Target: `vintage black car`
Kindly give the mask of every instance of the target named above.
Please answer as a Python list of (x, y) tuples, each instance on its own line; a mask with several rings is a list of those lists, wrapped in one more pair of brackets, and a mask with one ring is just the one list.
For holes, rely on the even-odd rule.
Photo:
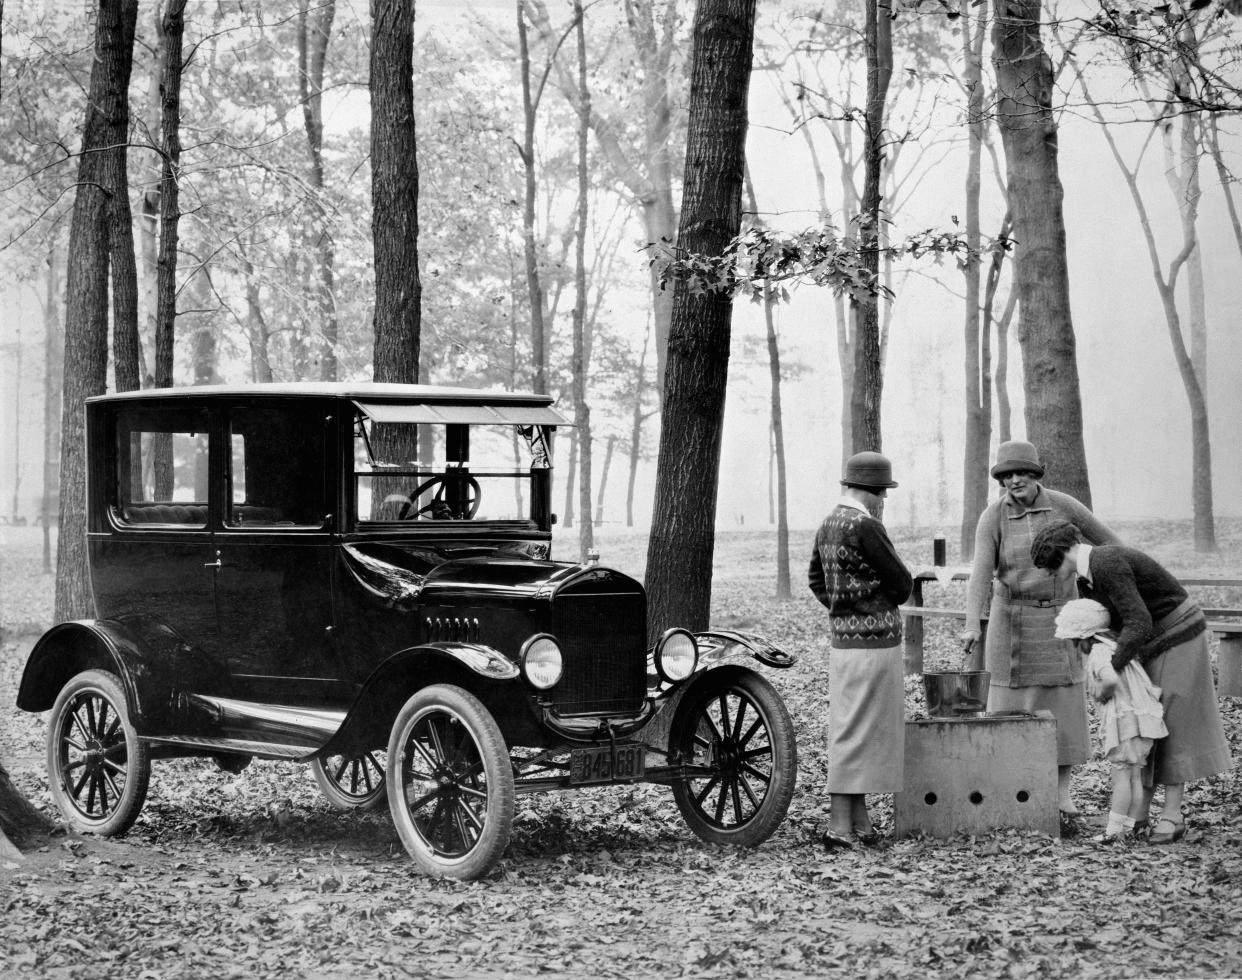
[(554, 428), (565, 423), (548, 396), (412, 385), (279, 384), (151, 390), (92, 398), (86, 403), (89, 563), (98, 619), (57, 624), (33, 648), (20, 685), (18, 707), (35, 712), (51, 709), (46, 753), (52, 794), (72, 829), (114, 835), (129, 829), (144, 803), (153, 758), (207, 756), (232, 773), (256, 758), (308, 761), (325, 797), (338, 808), (370, 808), (387, 800), (400, 837), (418, 865), (430, 873), (468, 879), (488, 873), (507, 846), (517, 792), (644, 781), (668, 784), (690, 829), (704, 840), (757, 846), (785, 816), (795, 783), (796, 743), (785, 704), (753, 666), (788, 667), (793, 659), (759, 637), (736, 632), (669, 629), (649, 649), (645, 593), (639, 582), (597, 562), (552, 561), (551, 445)]

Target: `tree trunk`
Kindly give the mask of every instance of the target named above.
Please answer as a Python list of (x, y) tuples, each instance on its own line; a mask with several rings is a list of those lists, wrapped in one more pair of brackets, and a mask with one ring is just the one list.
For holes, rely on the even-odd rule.
[(545, 347), (544, 300), (539, 272), (535, 236), (535, 213), (536, 181), (534, 135), (537, 107), (542, 92), (533, 90), (524, 0), (518, 0), (517, 11), (524, 131), (520, 150), (524, 173), (523, 237), (527, 286), (530, 311), (532, 372), (534, 391), (541, 394), (547, 392), (547, 360)]
[(587, 80), (584, 14), (581, 0), (574, 0), (573, 8), (578, 58), (578, 197), (575, 269), (575, 303), (573, 311), (573, 360), (572, 371), (579, 449), (579, 523), (580, 559), (585, 561), (594, 545), (592, 511), (592, 438), (589, 406), (586, 389), (589, 365), (588, 325), (586, 321), (587, 285), (585, 248), (588, 231), (589, 180), (588, 175), (588, 140), (591, 103)]
[(595, 525), (600, 526), (604, 522), (605, 492), (615, 448), (617, 437), (613, 435), (608, 438), (606, 450), (596, 494)]
[[(732, 302), (727, 294), (692, 295), (684, 281), (675, 286), (665, 385), (664, 412), (657, 469), (654, 513), (645, 577), (649, 598), (648, 630), (652, 639), (674, 624), (698, 631), (709, 625), (717, 488), (730, 341)], [(687, 149), (677, 249), (686, 254), (719, 255), (739, 230), (756, 0), (699, 0), (694, 21)]]
[(137, 273), (128, 177), (129, 108), (128, 93), (132, 68), (133, 46), (138, 7), (137, 0), (123, 0), (121, 10), (121, 31), (117, 52), (117, 84), (125, 96), (115, 102), (115, 112), (111, 114), (107, 148), (102, 154), (101, 178), (108, 196), (109, 253), (113, 311), (113, 362), (116, 391), (132, 391), (141, 387)]
[[(864, 188), (861, 207), (862, 266), (878, 285), (882, 226), (881, 189), (884, 148), (885, 101), (892, 72), (891, 0), (866, 0), (866, 19), (867, 92), (865, 118)], [(851, 452), (882, 449), (882, 418), (883, 361), (880, 331), (880, 297), (878, 293), (869, 297), (850, 299), (854, 325), (854, 387), (851, 405)]]
[(53, 510), (53, 496), (58, 483), (56, 461), (60, 454), (59, 431), (57, 417), (61, 404), (63, 360), (62, 326), (59, 318), (61, 281), (60, 277), (59, 250), (54, 242), (48, 251), (44, 309), (45, 344), (44, 349), (45, 378), (43, 404), (43, 459), (40, 516), (42, 543), (42, 572), (49, 575), (53, 572), (52, 559), (51, 530)]
[[(27, 849), (49, 834), (56, 828), (56, 824), (33, 806), (13, 785), (9, 773), (0, 760), (0, 857), (6, 856), (5, 844), (10, 842), (18, 849)], [(16, 856), (9, 852), (8, 857)]]
[(790, 572), (786, 466), (781, 389), (781, 366), (778, 339), (774, 322), (773, 307), (775, 302), (769, 285), (764, 286), (764, 313), (768, 347), (771, 388), (771, 428), (776, 469), (776, 485), (775, 489), (777, 534), (776, 573), (776, 597), (782, 599), (791, 598), (791, 579)]
[[(160, 23), (162, 69), (159, 84), (161, 160), (158, 190), (158, 246), (155, 277), (154, 386), (158, 388), (172, 387), (173, 382), (175, 337), (177, 256), (179, 239), (180, 111), (185, 0), (170, 0)], [(159, 493), (171, 495), (173, 484), (173, 455), (171, 438), (161, 434), (153, 447), (154, 479)]]
[(1015, 240), (1015, 285), (1018, 295), (1018, 338), (1023, 357), (1026, 435), (1040, 450), (1050, 485), (1091, 506), (1091, 495), (1084, 447), (1080, 390), (1075, 353), (1076, 346), (1070, 308), (1062, 188), (1058, 168), (1057, 130), (1052, 110), (1053, 71), (1040, 36), (1041, 0), (997, 0), (994, 41), (998, 96), (998, 123), (1005, 152), (1009, 201)]
[(103, 162), (108, 144), (117, 131), (116, 120), (127, 117), (127, 91), (137, 0), (99, 0), (93, 62), (71, 226), (67, 269), (61, 453), (55, 616), (56, 621), (93, 617), (94, 609), (87, 568), (85, 496), (85, 398), (105, 392), (108, 348), (108, 280), (110, 237), (110, 204)]
[(629, 466), (626, 501), (626, 527), (634, 527), (634, 516), (633, 509), (637, 470), (640, 457), (642, 428), (646, 416), (643, 411), (643, 395), (646, 388), (645, 367), (652, 334), (652, 324), (649, 319), (645, 334), (642, 352), (638, 363), (633, 391), (633, 408), (631, 416), (631, 426), (629, 456)]
[(414, 11), (413, 0), (371, 0), (372, 38), (370, 65), (372, 120), (372, 222), (376, 292), (374, 320), (374, 381), (381, 382), (417, 383), (419, 376), (421, 293), (418, 258), (418, 205), (419, 177), (416, 160), (416, 134), (413, 104), (412, 65)]
[(988, 460), (991, 432), (991, 389), (987, 381), (990, 369), (987, 339), (990, 333), (990, 322), (981, 315), (981, 263), (977, 256), (981, 240), (980, 209), (982, 149), (984, 136), (982, 50), (988, 12), (985, 0), (972, 18), (973, 5), (979, 0), (959, 0), (962, 29), (962, 49), (966, 68), (964, 80), (967, 101), (968, 160), (965, 187), (966, 239), (970, 252), (965, 263), (965, 316), (964, 320), (966, 429), (963, 465), (963, 506), (959, 540), (961, 560), (967, 563), (972, 557), (977, 521), (988, 503)]
[(323, 127), (322, 102), (326, 58), (335, 12), (335, 0), (317, 0), (312, 12), (307, 1), (303, 0), (298, 15), (299, 85), (309, 157), (308, 180), (311, 196), (312, 225), (309, 235), (317, 269), (315, 292), (319, 314), (319, 329), (322, 338), (319, 377), (325, 381), (336, 381), (338, 372), (336, 346), (339, 332), (335, 301), (334, 242), (324, 202)]

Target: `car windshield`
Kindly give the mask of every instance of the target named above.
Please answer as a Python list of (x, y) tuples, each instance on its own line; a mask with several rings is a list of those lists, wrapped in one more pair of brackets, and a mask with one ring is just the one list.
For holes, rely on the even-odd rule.
[(536, 425), (377, 422), (359, 412), (354, 427), (354, 490), (358, 519), (365, 522), (464, 521), (532, 521), (532, 471), (548, 466), (547, 431)]

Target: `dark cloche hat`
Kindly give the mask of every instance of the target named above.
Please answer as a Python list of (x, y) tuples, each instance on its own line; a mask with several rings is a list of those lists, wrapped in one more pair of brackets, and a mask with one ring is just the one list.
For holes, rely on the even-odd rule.
[(894, 488), (899, 485), (892, 480), (891, 461), (885, 456), (877, 452), (865, 451), (850, 456), (845, 464), (843, 477), (840, 482), (847, 486), (854, 486), (870, 490), (886, 488)]
[(990, 471), (993, 478), (999, 478), (1006, 474), (1021, 471), (1034, 472), (1037, 477), (1042, 477), (1045, 471), (1036, 448), (1033, 444), (1025, 441), (1014, 440), (1001, 443), (997, 451), (997, 461)]

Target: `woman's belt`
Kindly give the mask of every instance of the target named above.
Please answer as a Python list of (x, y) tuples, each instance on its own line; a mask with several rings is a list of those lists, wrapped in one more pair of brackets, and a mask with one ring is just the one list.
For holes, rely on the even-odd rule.
[(1013, 595), (1009, 588), (998, 580), (993, 583), (994, 595), (1010, 604), (1021, 605), (1043, 608), (1059, 607), (1068, 602), (1070, 598), (1041, 598), (1019, 595)]

